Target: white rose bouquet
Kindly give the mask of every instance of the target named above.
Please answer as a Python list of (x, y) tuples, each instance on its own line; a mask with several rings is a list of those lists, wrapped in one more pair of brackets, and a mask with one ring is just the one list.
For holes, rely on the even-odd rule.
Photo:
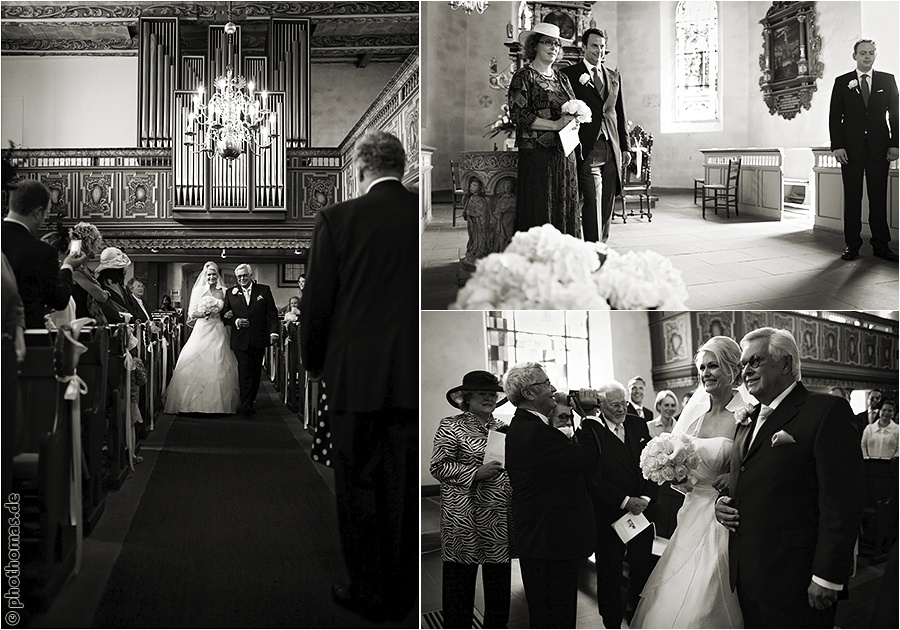
[(691, 472), (697, 469), (700, 463), (700, 457), (696, 454), (694, 445), (690, 437), (684, 434), (674, 435), (670, 433), (664, 433), (650, 440), (640, 455), (640, 465), (644, 478), (653, 481), (659, 485), (669, 482), (682, 482), (688, 480)]
[(572, 115), (579, 124), (584, 124), (592, 122), (592, 113), (590, 108), (585, 102), (578, 99), (573, 99), (564, 103), (561, 108), (562, 113)]
[(220, 311), (221, 307), (220, 301), (211, 296), (207, 295), (200, 299), (195, 310), (191, 315), (196, 319), (205, 318), (209, 318), (209, 316)]
[(615, 309), (649, 309), (684, 310), (687, 291), (680, 273), (665, 257), (652, 252), (628, 253), (621, 255), (601, 243), (586, 242), (569, 235), (563, 235), (551, 225), (546, 224), (515, 234), (505, 252), (492, 254), (478, 261), (475, 273), (457, 295), (457, 301), (449, 308), (476, 310), (509, 309), (561, 310), (572, 309), (604, 310)]
[(295, 322), (299, 321), (300, 312), (297, 308), (293, 307), (288, 310), (284, 313), (283, 321), (287, 323), (290, 322)]

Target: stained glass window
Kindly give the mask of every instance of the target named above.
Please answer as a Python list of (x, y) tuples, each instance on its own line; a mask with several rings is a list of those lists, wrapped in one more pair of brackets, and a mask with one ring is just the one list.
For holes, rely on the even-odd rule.
[(677, 3), (675, 21), (676, 36), (675, 40), (676, 108), (675, 121), (682, 122), (718, 120), (718, 30), (717, 3), (713, 1), (693, 0), (682, 0)]
[(498, 375), (503, 374), (514, 364), (532, 361), (542, 363), (553, 385), (560, 390), (566, 390), (569, 386), (570, 375), (576, 375), (578, 382), (571, 384), (579, 388), (591, 386), (582, 380), (590, 375), (590, 365), (588, 335), (588, 320), (586, 311), (489, 311), (485, 313), (487, 330), (489, 370)]

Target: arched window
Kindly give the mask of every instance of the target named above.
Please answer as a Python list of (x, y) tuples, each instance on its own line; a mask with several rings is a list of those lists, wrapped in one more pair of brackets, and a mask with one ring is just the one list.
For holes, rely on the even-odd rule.
[(675, 23), (676, 36), (675, 41), (675, 122), (718, 121), (718, 26), (717, 5), (716, 1), (694, 0), (681, 0), (676, 6)]

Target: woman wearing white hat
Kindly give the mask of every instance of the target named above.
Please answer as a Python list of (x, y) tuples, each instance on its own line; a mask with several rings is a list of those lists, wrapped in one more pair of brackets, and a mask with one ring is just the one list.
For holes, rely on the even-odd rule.
[(125, 287), (125, 270), (132, 265), (130, 259), (120, 248), (108, 247), (101, 252), (100, 262), (95, 271), (98, 283), (109, 293), (109, 299), (102, 304), (103, 313), (109, 323), (120, 323), (126, 320), (124, 314), (128, 314), (136, 321), (145, 319), (145, 317)]
[(567, 157), (563, 151), (558, 132), (572, 120), (573, 116), (561, 112), (562, 105), (575, 97), (568, 78), (553, 68), (553, 64), (562, 53), (563, 40), (556, 25), (538, 22), (532, 30), (522, 32), (518, 39), (523, 45), (523, 57), (531, 63), (518, 71), (512, 79), (508, 93), (510, 116), (516, 127), (516, 145), (518, 149), (518, 181), (516, 219), (516, 231), (524, 231), (536, 226), (549, 223), (565, 234), (580, 236), (581, 230), (578, 206), (577, 165), (574, 151)]

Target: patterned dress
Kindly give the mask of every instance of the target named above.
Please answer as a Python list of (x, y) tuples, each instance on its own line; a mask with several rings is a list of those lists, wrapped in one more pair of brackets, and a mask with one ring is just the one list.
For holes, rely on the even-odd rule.
[(492, 417), (486, 426), (468, 411), (458, 415), (442, 419), (435, 436), (433, 453), (430, 464), (430, 473), (441, 482), (441, 536), (443, 561), (468, 564), (503, 563), (510, 561), (510, 514), (511, 488), (506, 471), (490, 479), (475, 481), (476, 471), (483, 463), (487, 440), (488, 430), (498, 430), (506, 425)]
[(578, 190), (576, 156), (574, 150), (567, 158), (563, 153), (558, 132), (530, 129), (536, 117), (557, 121), (562, 115), (561, 108), (564, 103), (576, 98), (567, 77), (554, 69), (552, 77), (546, 77), (529, 65), (514, 74), (508, 93), (508, 101), (511, 119), (516, 126), (516, 144), (518, 148), (518, 177), (516, 231), (525, 231), (533, 227), (549, 223), (565, 234), (581, 237), (581, 223), (578, 211)]

